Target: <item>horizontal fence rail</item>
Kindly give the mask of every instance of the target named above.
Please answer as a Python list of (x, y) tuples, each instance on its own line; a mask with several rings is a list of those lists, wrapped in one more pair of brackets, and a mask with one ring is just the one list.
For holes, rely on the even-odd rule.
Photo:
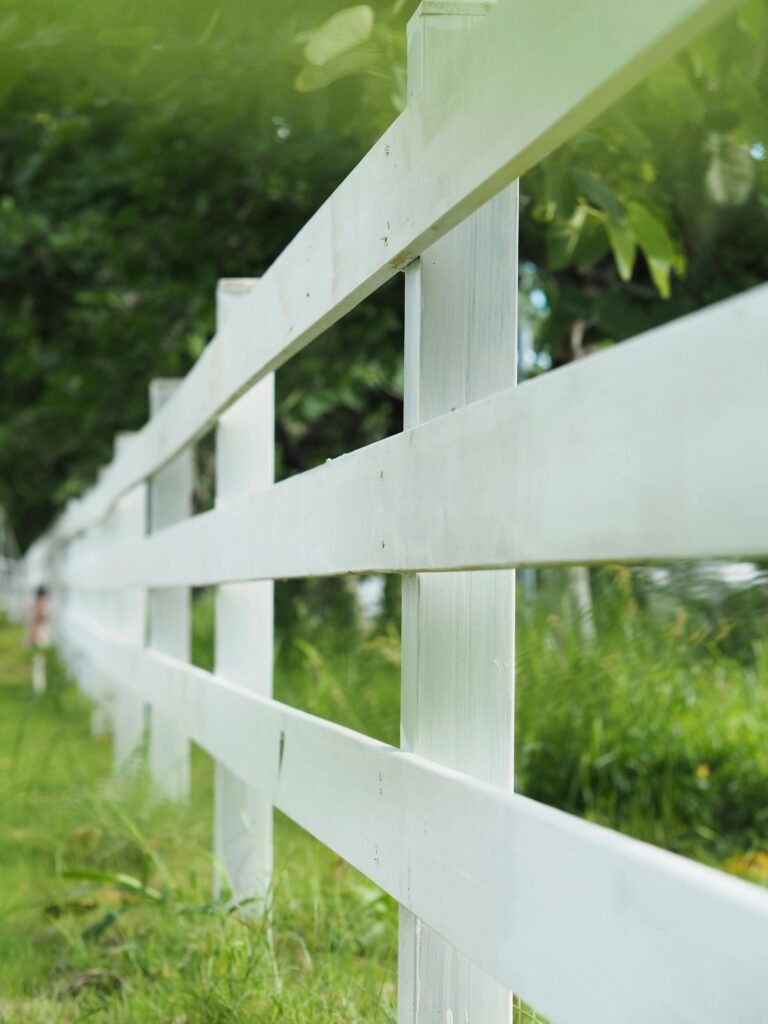
[(62, 577), (70, 587), (195, 586), (242, 580), (372, 572), (402, 572), (573, 563), (755, 556), (768, 554), (768, 447), (765, 442), (766, 386), (768, 379), (768, 285), (653, 331), (648, 336), (494, 396), (291, 479), (250, 498), (198, 516), (132, 544), (105, 547), (71, 559)]
[[(237, 897), (266, 893), (271, 863), (271, 804), (278, 807), (396, 898), (404, 909), (400, 951), (400, 1023), (508, 1024), (511, 990), (560, 1024), (751, 1024), (768, 1019), (768, 892), (511, 793), (513, 757), (514, 575), (437, 577), (420, 574), (550, 565), (768, 555), (768, 285), (514, 389), (516, 178), (638, 82), (645, 73), (737, 5), (733, 0), (577, 0), (425, 1), (410, 26), (411, 95), (406, 110), (261, 279), (241, 279), (220, 288), (217, 333), (185, 381), (155, 383), (153, 416), (141, 432), (117, 440), (115, 458), (89, 493), (73, 504), (25, 557), (25, 584), (50, 586), (55, 639), (68, 665), (115, 731), (116, 765), (123, 770), (141, 743), (148, 707), (152, 769), (161, 792), (183, 798), (190, 739), (208, 750), (216, 761), (216, 855), (230, 872)], [(403, 747), (400, 751), (272, 700), (272, 579), (373, 572), (404, 572)], [(271, 373), (399, 270), (406, 268), (406, 431), (273, 486), (273, 401)], [(188, 665), (190, 587), (216, 585), (216, 671), (212, 674)], [(444, 692), (471, 697), (477, 687), (500, 724), (484, 779), (477, 778), (478, 738), (463, 727), (464, 706), (439, 708)], [(217, 426), (217, 495), (214, 510), (191, 517), (191, 444)], [(443, 635), (460, 636), (467, 661), (440, 676)], [(460, 987), (484, 991), (478, 1003)]]

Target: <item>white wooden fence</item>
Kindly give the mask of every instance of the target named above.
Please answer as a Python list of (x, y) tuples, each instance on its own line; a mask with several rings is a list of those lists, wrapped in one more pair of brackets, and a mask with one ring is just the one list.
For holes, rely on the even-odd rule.
[[(158, 785), (172, 799), (187, 793), (190, 739), (216, 758), (216, 850), (239, 897), (265, 892), (271, 868), (271, 806), (277, 806), (372, 879), (401, 903), (399, 1020), (492, 1023), (509, 1020), (511, 989), (559, 1024), (768, 1022), (768, 892), (512, 794), (514, 566), (768, 555), (768, 288), (761, 288), (515, 390), (516, 178), (673, 52), (735, 6), (730, 0), (535, 0), (425, 0), (410, 25), (411, 98), (405, 111), (260, 281), (220, 282), (217, 334), (185, 381), (153, 385), (150, 421), (136, 436), (118, 438), (114, 458), (90, 493), (72, 505), (27, 557), (29, 583), (43, 579), (52, 587), (55, 639), (84, 685), (102, 704), (109, 694), (118, 766), (142, 738), (145, 704), (151, 708), (150, 763)], [(272, 582), (275, 578), (381, 571), (404, 573), (402, 746), (394, 749), (271, 700)], [(400, 270), (407, 286), (405, 432), (273, 486), (273, 371)], [(216, 584), (216, 669), (210, 674), (189, 665), (190, 587)], [(191, 445), (217, 424), (217, 498), (214, 510), (190, 517)]]

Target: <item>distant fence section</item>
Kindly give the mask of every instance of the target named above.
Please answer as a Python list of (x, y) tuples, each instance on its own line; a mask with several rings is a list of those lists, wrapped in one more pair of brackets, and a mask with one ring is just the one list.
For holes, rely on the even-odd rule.
[[(488, 1024), (510, 1020), (512, 990), (558, 1024), (756, 1023), (768, 1020), (768, 892), (513, 794), (514, 568), (524, 566), (768, 555), (768, 288), (760, 288), (516, 389), (517, 178), (670, 55), (735, 6), (730, 0), (574, 0), (424, 1), (409, 26), (410, 97), (406, 110), (261, 279), (220, 282), (217, 334), (185, 380), (152, 384), (150, 421), (138, 434), (116, 438), (114, 458), (90, 492), (72, 504), (26, 558), (27, 586), (44, 581), (51, 590), (54, 639), (72, 671), (103, 712), (98, 726), (112, 730), (117, 768), (125, 764), (142, 740), (149, 708), (149, 765), (160, 792), (175, 800), (188, 794), (190, 740), (215, 758), (215, 853), (229, 875), (235, 898), (264, 896), (271, 876), (271, 807), (278, 807), (400, 902), (399, 1021)], [(402, 744), (397, 750), (272, 700), (272, 579), (365, 572), (403, 573)], [(405, 429), (401, 434), (274, 485), (273, 372), (395, 273), (406, 276)], [(196, 586), (216, 586), (215, 672), (190, 666), (190, 594)], [(216, 427), (216, 507), (193, 517), (191, 445)]]
[(0, 555), (0, 610), (11, 622), (18, 622), (22, 620), (29, 602), (23, 561)]
[(24, 564), (21, 558), (16, 538), (7, 518), (4, 508), (0, 505), (0, 612), (12, 621), (18, 621), (23, 617), (27, 603)]

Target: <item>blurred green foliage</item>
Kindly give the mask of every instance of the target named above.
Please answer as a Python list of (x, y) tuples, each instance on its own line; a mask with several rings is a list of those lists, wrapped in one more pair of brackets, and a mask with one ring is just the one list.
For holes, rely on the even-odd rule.
[(616, 342), (768, 280), (768, 54), (768, 2), (752, 0), (739, 13), (661, 67), (628, 96), (531, 172), (524, 180), (521, 253), (539, 268), (541, 286), (546, 292), (550, 314), (541, 328), (537, 344), (551, 354), (555, 365), (579, 356), (585, 348)]
[[(82, 492), (111, 455), (114, 435), (145, 422), (150, 378), (185, 374), (213, 332), (214, 290), (218, 277), (261, 275), (364, 152), (361, 122), (383, 105), (392, 117), (392, 99), (373, 88), (366, 104), (343, 87), (302, 96), (295, 87), (310, 36), (334, 10), (333, 3), (305, 3), (288, 12), (266, 3), (182, 4), (57, 4), (0, 5), (0, 321), (0, 497), (23, 545), (33, 540), (67, 499)], [(363, 305), (309, 354), (286, 369), (278, 378), (280, 473), (289, 473), (394, 430), (399, 423), (399, 370), (400, 298), (389, 291)], [(376, 38), (381, 42), (389, 20), (405, 15), (382, 3)], [(392, 397), (376, 403), (371, 395), (382, 390)]]
[[(153, 120), (169, 122), (188, 115), (196, 119), (198, 129), (229, 144), (247, 145), (256, 133), (269, 134), (274, 115), (300, 122), (327, 123), (331, 117), (354, 121), (359, 115), (362, 98), (367, 127), (374, 108), (386, 119), (394, 97), (392, 85), (382, 92), (381, 80), (396, 81), (403, 58), (402, 22), (416, 5), (414, 0), (373, 0), (373, 4), (340, 9), (332, 0), (303, 0), (286, 8), (269, 0), (217, 0), (213, 4), (196, 0), (134, 0), (109, 6), (94, 0), (73, 0), (65, 5), (58, 0), (4, 0), (0, 5), (0, 99), (9, 98), (33, 78), (56, 90), (51, 99), (79, 102), (94, 99), (150, 108)], [(349, 74), (363, 75), (354, 92), (335, 91), (314, 97), (310, 103), (297, 92), (318, 92)], [(335, 66), (342, 57), (349, 67)]]
[[(208, 4), (137, 0), (122, 5), (36, 0), (23, 5), (3, 0), (0, 10), (0, 498), (25, 546), (69, 498), (82, 492), (111, 455), (114, 434), (143, 425), (150, 378), (185, 374), (213, 332), (213, 289), (219, 276), (260, 276), (405, 103), (405, 22), (416, 3), (389, 0), (340, 8), (326, 0), (308, 0), (287, 10), (266, 1)], [(763, 281), (768, 277), (768, 123), (768, 0), (752, 0), (733, 18), (660, 69), (613, 109), (530, 172), (522, 181), (521, 240), (524, 288), (539, 295), (533, 314), (536, 347), (555, 365)], [(396, 279), (278, 373), (278, 475), (300, 471), (399, 429), (402, 391), (402, 294)]]

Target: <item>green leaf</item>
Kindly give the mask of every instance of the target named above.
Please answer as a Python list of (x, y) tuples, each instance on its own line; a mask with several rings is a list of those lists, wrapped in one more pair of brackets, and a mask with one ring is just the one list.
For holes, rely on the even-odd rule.
[(105, 872), (87, 869), (70, 869), (62, 872), (62, 877), (97, 883), (101, 885), (108, 885), (125, 892), (143, 896), (155, 902), (162, 902), (165, 898), (160, 891), (144, 884), (138, 879), (133, 876), (118, 872)]
[(675, 255), (675, 247), (664, 223), (644, 206), (636, 202), (630, 202), (627, 209), (629, 226), (634, 233), (639, 244), (645, 253), (648, 259), (656, 259), (670, 263)]
[(541, 179), (542, 187), (533, 214), (536, 221), (551, 222), (557, 217), (568, 221), (573, 215), (577, 207), (578, 199), (572, 175), (568, 166), (553, 159), (545, 162), (541, 167)]
[(577, 167), (573, 172), (574, 183), (580, 195), (592, 205), (604, 211), (611, 217), (620, 220), (624, 214), (624, 207), (606, 184), (585, 168)]
[(580, 206), (570, 220), (553, 222), (546, 235), (547, 259), (549, 268), (553, 270), (561, 269), (571, 264), (586, 218), (586, 207)]
[(615, 220), (609, 217), (605, 222), (605, 227), (611, 247), (619, 276), (625, 282), (631, 280), (636, 256), (636, 242), (633, 233), (625, 220)]
[(308, 63), (317, 67), (323, 66), (348, 51), (367, 41), (373, 29), (375, 17), (373, 9), (367, 5), (359, 5), (341, 10), (332, 16), (311, 34), (304, 51), (304, 56)]
[(550, 182), (552, 199), (555, 207), (555, 215), (564, 219), (572, 218), (578, 207), (578, 198), (573, 178), (569, 167), (559, 164), (553, 170)]
[(648, 261), (649, 268), (652, 279), (658, 291), (662, 298), (667, 299), (670, 297), (671, 291), (670, 279), (671, 263), (667, 261), (650, 257)]
[(681, 266), (675, 246), (663, 222), (641, 204), (634, 202), (628, 204), (628, 217), (629, 225), (644, 253), (654, 285), (662, 298), (668, 299), (671, 293), (670, 276), (673, 265)]
[(606, 256), (610, 249), (609, 243), (603, 228), (603, 217), (599, 214), (593, 214), (586, 219), (574, 252), (573, 261), (576, 268), (581, 274), (590, 270)]
[(301, 93), (309, 93), (322, 90), (337, 80), (351, 75), (364, 73), (370, 69), (377, 55), (371, 48), (360, 48), (343, 53), (321, 66), (307, 65), (301, 69), (294, 83), (295, 89)]

